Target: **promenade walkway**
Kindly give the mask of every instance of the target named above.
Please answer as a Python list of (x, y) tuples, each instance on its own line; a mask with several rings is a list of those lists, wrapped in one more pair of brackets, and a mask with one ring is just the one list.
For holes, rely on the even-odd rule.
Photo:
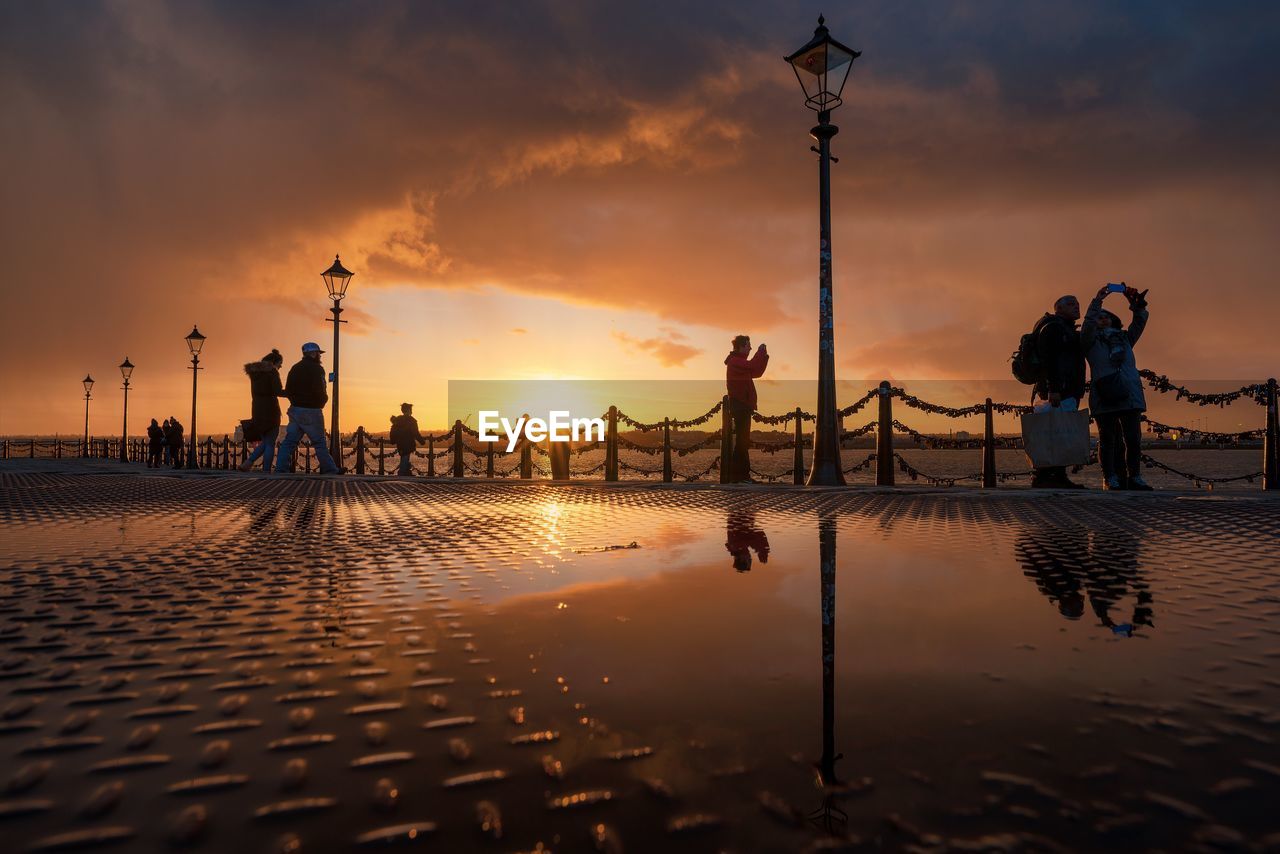
[(1280, 793), (1280, 565), (1280, 504), (1275, 493), (1131, 493), (951, 490), (926, 487), (831, 489), (722, 485), (249, 476), (228, 472), (143, 472), (105, 461), (17, 460), (0, 463), (0, 817), (8, 851), (111, 844), (142, 852), (196, 844), (204, 850), (345, 850), (397, 840), (431, 850), (569, 851), (844, 850), (1130, 850), (1280, 846), (1280, 824), (1271, 808)]

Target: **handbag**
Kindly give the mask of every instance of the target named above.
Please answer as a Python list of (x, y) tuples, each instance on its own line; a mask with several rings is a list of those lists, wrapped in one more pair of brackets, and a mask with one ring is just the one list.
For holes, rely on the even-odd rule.
[(240, 425), (243, 437), (246, 442), (259, 442), (262, 438), (262, 431), (256, 428), (252, 419), (245, 419), (240, 421)]
[(1097, 402), (1103, 406), (1115, 406), (1125, 403), (1129, 397), (1127, 384), (1124, 380), (1121, 370), (1117, 370), (1092, 380), (1092, 388), (1097, 398)]

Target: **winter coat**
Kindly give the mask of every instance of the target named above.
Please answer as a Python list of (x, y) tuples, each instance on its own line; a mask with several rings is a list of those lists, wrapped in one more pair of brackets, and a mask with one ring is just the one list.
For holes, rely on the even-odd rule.
[(747, 405), (754, 412), (757, 406), (757, 393), (752, 378), (763, 376), (769, 359), (768, 353), (757, 349), (755, 356), (750, 359), (733, 351), (725, 358), (726, 372), (726, 386), (728, 394), (732, 401)]
[(252, 400), (251, 419), (253, 423), (253, 429), (259, 436), (279, 429), (282, 419), (279, 398), (284, 394), (278, 370), (273, 363), (264, 361), (246, 363), (243, 369), (250, 379)]
[(399, 453), (406, 454), (413, 451), (417, 444), (425, 443), (425, 439), (420, 433), (418, 423), (413, 415), (407, 414), (392, 417), (389, 437)]
[[(1089, 364), (1091, 380), (1089, 402), (1091, 413), (1096, 415), (1127, 411), (1145, 411), (1146, 407), (1142, 381), (1137, 369), (1133, 348), (1143, 333), (1149, 314), (1145, 307), (1134, 308), (1132, 320), (1128, 329), (1098, 329), (1097, 322), (1103, 311), (1101, 299), (1095, 298), (1087, 311), (1080, 333), (1081, 344)], [(1109, 390), (1112, 394), (1101, 394), (1099, 389)], [(1113, 375), (1118, 375), (1118, 380), (1107, 380)]]
[(159, 450), (165, 442), (165, 434), (161, 427), (154, 422), (147, 428), (147, 432), (150, 448), (154, 450)]
[(168, 445), (172, 448), (180, 448), (183, 446), (184, 430), (181, 424), (175, 421), (171, 421), (169, 430), (165, 432), (165, 438)]
[(304, 357), (290, 369), (284, 389), (285, 395), (293, 406), (301, 408), (322, 409), (328, 401), (325, 367), (317, 360)]
[(1053, 314), (1047, 314), (1037, 323), (1038, 330), (1036, 344), (1041, 363), (1044, 367), (1045, 377), (1037, 386), (1037, 393), (1046, 400), (1050, 394), (1056, 393), (1065, 398), (1074, 398), (1078, 401), (1083, 396), (1085, 383), (1085, 361), (1079, 335), (1073, 323)]

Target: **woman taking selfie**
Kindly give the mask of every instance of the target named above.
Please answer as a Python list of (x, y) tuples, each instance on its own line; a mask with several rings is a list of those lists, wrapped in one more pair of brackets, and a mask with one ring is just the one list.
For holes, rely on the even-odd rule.
[[(1080, 343), (1090, 368), (1090, 409), (1098, 427), (1099, 441), (1098, 454), (1104, 477), (1104, 489), (1152, 490), (1141, 476), (1141, 419), (1146, 407), (1144, 393), (1133, 350), (1144, 330), (1148, 319), (1146, 292), (1121, 284), (1104, 286), (1090, 304), (1080, 330)], [(1122, 293), (1128, 301), (1133, 316), (1129, 329), (1125, 330), (1119, 316), (1102, 308), (1103, 300), (1111, 293)]]

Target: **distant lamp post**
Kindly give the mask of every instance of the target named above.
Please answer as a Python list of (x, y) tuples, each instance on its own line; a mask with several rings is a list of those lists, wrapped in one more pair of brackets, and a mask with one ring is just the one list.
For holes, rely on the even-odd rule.
[(334, 263), (321, 274), (333, 304), (331, 309), (332, 317), (328, 320), (334, 324), (333, 340), (331, 429), (331, 450), (340, 473), (345, 470), (344, 456), (339, 429), (339, 360), (340, 324), (347, 322), (339, 318), (342, 311), (341, 304), (353, 274), (340, 263), (339, 256), (335, 255)]
[(193, 325), (193, 330), (185, 339), (192, 357), (190, 369), (193, 371), (192, 406), (189, 448), (187, 458), (186, 469), (198, 469), (197, 459), (196, 418), (197, 383), (199, 367), (199, 356), (202, 350), (206, 337), (200, 333), (197, 327)]
[(839, 426), (835, 390), (830, 197), (830, 142), (839, 129), (830, 123), (830, 112), (842, 103), (841, 94), (854, 59), (862, 55), (831, 38), (821, 15), (813, 39), (784, 59), (791, 65), (804, 92), (806, 105), (817, 112), (818, 125), (811, 129), (811, 136), (818, 142), (820, 197), (819, 357), (818, 396), (812, 465), (806, 481), (807, 485), (843, 485), (845, 481), (841, 467)]
[(128, 451), (128, 416), (127, 412), (130, 378), (135, 366), (131, 364), (127, 357), (119, 366), (123, 381), (124, 401), (122, 435), (120, 450), (120, 462), (129, 462)]
[(82, 382), (85, 393), (85, 420), (84, 433), (83, 456), (87, 457), (90, 455), (89, 450), (89, 402), (91, 398), (91, 392), (92, 388), (95, 383), (91, 375), (87, 374)]

